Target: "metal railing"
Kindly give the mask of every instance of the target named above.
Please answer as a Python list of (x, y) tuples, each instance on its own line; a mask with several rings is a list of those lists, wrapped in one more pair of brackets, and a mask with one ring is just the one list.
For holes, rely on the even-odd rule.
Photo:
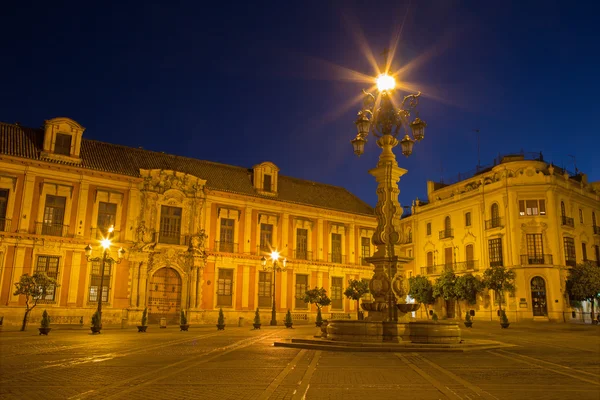
[(311, 261), (313, 260), (312, 251), (302, 250), (294, 250), (293, 255), (294, 259), (304, 260)]
[(457, 273), (472, 271), (479, 271), (479, 260), (467, 260), (469, 261), (458, 262), (451, 264), (442, 264), (430, 266), (421, 267), (421, 275), (438, 275), (444, 272), (452, 271)]
[(502, 217), (497, 217), (485, 221), (485, 228), (486, 230), (496, 228), (505, 226), (504, 225), (502, 219)]
[(219, 241), (215, 241), (215, 251), (219, 252), (234, 253), (238, 253), (238, 243), (228, 242)]
[(561, 216), (562, 224), (564, 226), (574, 227), (574, 219), (570, 217), (565, 216)]
[(156, 234), (158, 234), (158, 238), (157, 242), (163, 244), (185, 245), (189, 245), (189, 236), (185, 235), (181, 235), (179, 231), (160, 231)]
[(521, 265), (553, 265), (553, 259), (551, 254), (537, 254), (535, 255), (521, 255)]
[(453, 229), (445, 229), (441, 231), (439, 231), (439, 239), (443, 239), (452, 238), (454, 237)]
[(36, 229), (36, 234), (40, 235), (44, 235), (64, 237), (68, 236), (69, 227), (68, 225), (53, 223), (37, 222), (35, 223)]
[(269, 255), (272, 253), (273, 249), (266, 245), (258, 245), (256, 251), (256, 255), (260, 256), (265, 255)]
[(10, 230), (11, 223), (11, 219), (1, 218), (0, 219), (0, 232), (9, 232)]
[[(105, 238), (108, 232), (108, 228), (91, 228), (91, 231), (90, 236), (92, 239), (96, 239), (100, 240)], [(110, 238), (116, 242), (120, 242), (121, 238), (120, 231), (113, 231)]]
[(328, 253), (328, 262), (335, 263), (345, 264), (346, 262), (346, 255), (342, 255), (341, 253)]
[(566, 259), (565, 264), (568, 266), (575, 267), (576, 265), (576, 260), (574, 259)]

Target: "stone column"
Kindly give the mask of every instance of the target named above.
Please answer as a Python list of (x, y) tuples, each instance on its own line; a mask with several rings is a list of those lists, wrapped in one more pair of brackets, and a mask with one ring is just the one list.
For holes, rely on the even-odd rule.
[(250, 268), (247, 264), (241, 267), (243, 268), (242, 275), (243, 282), (242, 283), (242, 309), (247, 309), (249, 304), (249, 292), (250, 272)]
[(322, 218), (317, 219), (317, 250), (316, 248), (315, 253), (317, 256), (317, 260), (324, 260), (323, 255), (323, 226), (324, 222)]
[(355, 264), (357, 259), (357, 255), (358, 249), (356, 245), (355, 236), (355, 225), (356, 224), (352, 223), (349, 226), (349, 240), (348, 259), (348, 263), (351, 264)]
[(140, 262), (130, 262), (130, 279), (131, 285), (130, 296), (130, 300), (129, 304), (130, 308), (136, 308), (137, 306), (138, 286), (139, 275), (138, 272)]
[(79, 287), (79, 278), (83, 269), (84, 274), (86, 271), (84, 266), (82, 266), (82, 253), (74, 251), (72, 257), (71, 269), (70, 273), (69, 282), (69, 290), (67, 300), (67, 304), (76, 304), (78, 291), (83, 289)]
[[(135, 237), (138, 219), (142, 214), (140, 211), (141, 204), (140, 203), (140, 192), (136, 184), (130, 187), (128, 201), (126, 219), (127, 217), (126, 224), (127, 227), (133, 227), (133, 229), (127, 229), (125, 233), (125, 240), (130, 241), (134, 241), (138, 238)], [(146, 227), (149, 227), (148, 221), (146, 221)]]
[(26, 233), (28, 230), (29, 224), (31, 221), (35, 222), (37, 215), (37, 210), (33, 210), (32, 206), (35, 181), (36, 176), (31, 173), (25, 173), (25, 179), (22, 196), (22, 206), (20, 212), (17, 228), (19, 233)]
[(197, 293), (196, 289), (197, 279), (198, 268), (194, 266), (191, 267), (190, 280), (190, 285), (189, 289), (190, 297), (189, 295), (190, 300), (190, 304), (189, 306), (191, 310), (195, 310), (197, 301), (196, 297)]
[(252, 226), (251, 219), (252, 221), (252, 207), (247, 206), (245, 210), (244, 217), (244, 238), (243, 249), (244, 253), (249, 254), (255, 254), (256, 249), (250, 249), (251, 244)]
[(75, 227), (76, 237), (81, 238), (87, 234), (82, 230), (85, 228), (87, 207), (87, 203), (89, 192), (89, 183), (85, 182), (81, 182), (80, 186), (79, 195), (79, 203), (77, 206), (77, 222), (78, 226)]

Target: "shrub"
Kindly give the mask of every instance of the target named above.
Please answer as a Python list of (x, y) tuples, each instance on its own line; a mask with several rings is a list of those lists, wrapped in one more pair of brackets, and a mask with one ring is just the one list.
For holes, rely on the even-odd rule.
[(432, 316), (432, 320), (435, 322), (439, 321), (438, 320), (438, 317), (436, 313), (434, 312)]
[(101, 326), (101, 319), (100, 315), (97, 310), (92, 316), (91, 321), (91, 323), (93, 327), (100, 328)]
[(471, 317), (469, 312), (467, 311), (465, 315), (465, 320), (466, 322), (470, 322), (471, 321)]
[(500, 310), (500, 313), (501, 323), (505, 324), (509, 323), (509, 321), (504, 310)]
[(321, 312), (321, 308), (319, 306), (317, 309), (316, 323), (318, 324), (322, 324), (323, 321)]
[(141, 322), (141, 326), (146, 326), (147, 322), (147, 308), (145, 308), (142, 314)]
[(182, 309), (180, 319), (180, 324), (183, 325), (187, 325), (188, 321), (184, 311)]
[(259, 312), (259, 308), (257, 307), (254, 318), (254, 324), (261, 324), (261, 321)]
[(43, 328), (48, 328), (50, 324), (50, 318), (46, 310), (44, 310), (42, 315), (41, 326)]
[(293, 322), (290, 310), (288, 309), (285, 319), (285, 323), (288, 324), (292, 324)]
[(220, 325), (224, 325), (224, 314), (222, 309), (221, 307), (219, 311), (218, 322), (216, 322)]

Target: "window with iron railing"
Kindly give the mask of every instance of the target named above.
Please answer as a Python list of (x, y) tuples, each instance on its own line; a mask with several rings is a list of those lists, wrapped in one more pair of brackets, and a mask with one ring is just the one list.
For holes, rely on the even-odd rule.
[(574, 227), (574, 219), (570, 217), (565, 216), (561, 216), (562, 226)]
[(260, 223), (260, 241), (259, 250), (260, 254), (267, 253), (271, 253), (271, 248), (273, 236), (273, 224), (268, 224)]
[(522, 216), (527, 216), (546, 215), (545, 200), (539, 199), (535, 199), (531, 200), (519, 200), (519, 214)]
[(565, 261), (567, 266), (572, 266), (572, 267), (576, 266), (576, 258), (575, 243), (573, 238), (569, 237), (564, 237), (563, 240), (564, 245)]
[(308, 289), (308, 275), (296, 275), (295, 294), (295, 309), (307, 309), (309, 304), (304, 302), (304, 298), (305, 294)]
[(163, 206), (162, 204), (161, 209), (159, 243), (172, 244), (180, 244), (181, 236), (181, 223), (182, 209), (179, 207)]
[(101, 293), (103, 303), (108, 302), (109, 296), (109, 291), (111, 279), (111, 262), (104, 262), (104, 276), (102, 277), (102, 261), (93, 261), (90, 275), (89, 298), (90, 302), (98, 302), (98, 294)]
[[(54, 256), (47, 256), (39, 255), (37, 258), (35, 271), (45, 273), (49, 277), (58, 280), (59, 265), (60, 257)], [(45, 296), (40, 300), (49, 301), (54, 301), (56, 293), (56, 287), (53, 285), (47, 289)]]
[(217, 289), (217, 306), (232, 306), (232, 298), (233, 276), (233, 269), (227, 269), (219, 268), (218, 272)]
[(490, 262), (490, 266), (494, 267), (495, 266), (502, 266), (503, 264), (502, 238), (497, 238), (495, 239), (490, 239), (488, 242), (489, 258)]
[(342, 263), (342, 234), (332, 233), (331, 236), (331, 247), (332, 245), (331, 260), (329, 261), (336, 263)]
[(117, 208), (117, 204), (105, 202), (99, 202), (98, 206), (97, 229), (96, 233), (99, 239), (106, 236), (110, 227), (115, 225), (116, 221)]
[(234, 236), (234, 229), (235, 223), (234, 219), (221, 218), (220, 225), (220, 232), (219, 251), (233, 252)]
[(46, 200), (42, 225), (41, 234), (55, 236), (64, 236), (64, 232), (63, 228), (66, 203), (66, 197), (49, 195), (46, 195)]
[(258, 307), (272, 307), (272, 280), (273, 272), (263, 272), (259, 272), (258, 291)]
[(362, 237), (361, 240), (361, 264), (365, 266), (369, 265), (368, 261), (366, 259), (370, 257), (371, 248), (370, 247), (370, 238), (366, 237)]
[(332, 277), (331, 290), (331, 307), (338, 310), (343, 308), (343, 299), (342, 295), (343, 289), (343, 277)]
[(308, 229), (298, 228), (296, 230), (296, 249), (295, 258), (299, 259), (303, 259), (305, 260), (309, 259), (308, 254)]

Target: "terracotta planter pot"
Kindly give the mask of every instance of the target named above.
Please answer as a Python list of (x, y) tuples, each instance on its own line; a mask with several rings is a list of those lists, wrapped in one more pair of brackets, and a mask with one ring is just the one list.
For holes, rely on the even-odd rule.
[(188, 329), (190, 325), (191, 324), (180, 324), (180, 331), (188, 331)]
[(138, 330), (138, 333), (142, 332), (146, 332), (147, 326), (148, 325), (143, 325), (145, 326), (137, 326)]
[(39, 330), (39, 335), (45, 335), (47, 336), (49, 332), (50, 332), (52, 328), (46, 327), (40, 327)]
[(256, 324), (258, 323), (253, 323), (253, 328), (255, 329), (259, 329), (261, 328), (261, 324), (260, 323)]

